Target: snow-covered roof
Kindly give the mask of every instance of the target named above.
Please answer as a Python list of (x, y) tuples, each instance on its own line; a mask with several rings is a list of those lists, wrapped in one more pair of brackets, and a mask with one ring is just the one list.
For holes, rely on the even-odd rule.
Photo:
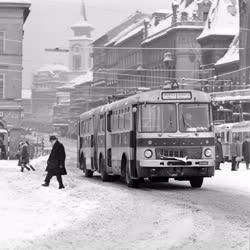
[(22, 99), (31, 99), (31, 89), (22, 89)]
[(137, 27), (133, 29), (125, 35), (116, 41), (114, 45), (118, 45), (128, 39), (134, 36), (140, 32), (144, 29), (144, 25), (145, 24), (141, 23), (142, 24)]
[(81, 84), (93, 81), (93, 72), (88, 72), (85, 74), (83, 74), (74, 78), (68, 83), (62, 86), (57, 88), (58, 90), (63, 89), (75, 89), (73, 88)]
[[(150, 38), (153, 38), (154, 35), (156, 35), (160, 34), (170, 27), (171, 27), (172, 23), (172, 15), (170, 15), (170, 16), (163, 20), (159, 22), (159, 24), (155, 26), (154, 24), (154, 20), (153, 18), (149, 24), (148, 33), (148, 35), (146, 40), (150, 39)], [(153, 39), (151, 39), (152, 41)]]
[(214, 0), (212, 3), (205, 26), (201, 34), (197, 39), (203, 39), (210, 36), (227, 36), (225, 35), (236, 36), (239, 32), (239, 0)]
[(137, 21), (137, 22), (132, 24), (125, 29), (119, 33), (107, 43), (103, 46), (109, 46), (125, 40), (124, 37), (127, 39), (133, 35), (134, 35), (141, 31), (143, 27), (144, 23), (143, 25), (144, 19), (142, 20)]
[(81, 75), (77, 77), (72, 80), (71, 79), (71, 84), (72, 82), (74, 87), (75, 86), (85, 83), (93, 81), (93, 72), (87, 72), (86, 74), (82, 75)]
[(239, 33), (233, 40), (228, 50), (224, 56), (216, 62), (215, 66), (219, 66), (225, 64), (239, 61), (240, 58), (239, 53)]
[(249, 89), (246, 89), (242, 90), (237, 90), (218, 92), (212, 93), (211, 96), (213, 101), (221, 102), (224, 101), (240, 101), (238, 100), (246, 101), (250, 99), (250, 91)]
[(157, 33), (154, 35), (150, 37), (149, 37), (143, 41), (143, 44), (150, 42), (153, 40), (158, 38), (164, 35), (165, 35), (171, 31), (175, 30), (188, 29), (194, 30), (195, 29), (201, 30), (203, 27), (204, 26), (184, 25), (180, 25), (178, 26), (171, 26), (167, 29), (162, 30), (162, 31)]
[(6, 4), (10, 3), (11, 4), (25, 4), (28, 5), (26, 4), (30, 5), (32, 3), (30, 1), (26, 0), (0, 0), (0, 5), (2, 3)]
[(39, 72), (53, 72), (58, 71), (65, 72), (69, 72), (69, 69), (65, 66), (61, 64), (52, 64), (44, 66), (37, 71)]
[(94, 29), (93, 25), (92, 25), (86, 21), (84, 20), (82, 20), (72, 25), (71, 28), (74, 28), (72, 29), (77, 28), (87, 28)]
[[(151, 41), (164, 35), (170, 30), (167, 29), (172, 29), (172, 22), (173, 14), (169, 14), (166, 19), (162, 20), (156, 25), (154, 24), (155, 22), (155, 17), (151, 19), (148, 29), (148, 34), (146, 40), (142, 43), (146, 43)], [(178, 6), (177, 11), (177, 18), (176, 22), (181, 22), (181, 16), (183, 12), (187, 13), (187, 21), (191, 23), (193, 21), (193, 15), (198, 9), (198, 4), (199, 4), (198, 0), (195, 0), (189, 4), (188, 4), (186, 0), (174, 0), (173, 3), (174, 5)], [(199, 28), (199, 29), (204, 27), (203, 26), (195, 25), (185, 25), (181, 24), (182, 29), (183, 28), (187, 27), (188, 28)]]

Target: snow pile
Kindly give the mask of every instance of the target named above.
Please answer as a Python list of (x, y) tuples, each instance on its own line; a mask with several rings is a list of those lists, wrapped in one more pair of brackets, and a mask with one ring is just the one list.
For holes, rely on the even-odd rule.
[(234, 39), (231, 44), (228, 50), (224, 56), (216, 62), (215, 66), (219, 66), (225, 64), (234, 62), (238, 62), (240, 58), (239, 53), (239, 33)]
[(204, 28), (201, 34), (197, 39), (203, 39), (210, 36), (236, 36), (239, 32), (239, 4), (238, 0), (214, 0), (210, 9), (206, 23)]

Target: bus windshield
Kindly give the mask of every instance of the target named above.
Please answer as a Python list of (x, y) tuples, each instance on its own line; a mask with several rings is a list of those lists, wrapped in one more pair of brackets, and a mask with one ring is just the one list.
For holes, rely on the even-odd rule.
[(176, 104), (142, 104), (144, 105), (140, 105), (140, 123), (139, 130), (142, 132), (148, 132), (150, 133), (157, 132), (161, 133), (166, 132), (176, 132), (177, 128), (176, 106)]
[(200, 104), (193, 103), (189, 104), (179, 104), (179, 123), (180, 131), (183, 132), (205, 132), (210, 131), (210, 113), (209, 104)]

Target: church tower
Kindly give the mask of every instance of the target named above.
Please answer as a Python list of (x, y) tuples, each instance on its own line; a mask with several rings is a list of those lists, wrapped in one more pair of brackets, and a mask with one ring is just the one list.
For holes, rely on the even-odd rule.
[(69, 67), (70, 71), (74, 72), (85, 73), (90, 71), (92, 67), (92, 59), (91, 55), (92, 51), (91, 46), (92, 41), (91, 36), (91, 32), (95, 29), (92, 25), (88, 23), (87, 18), (85, 4), (84, 0), (82, 0), (82, 5), (81, 10), (82, 20), (71, 26), (71, 28), (73, 31), (74, 35), (69, 41), (70, 45), (69, 62)]

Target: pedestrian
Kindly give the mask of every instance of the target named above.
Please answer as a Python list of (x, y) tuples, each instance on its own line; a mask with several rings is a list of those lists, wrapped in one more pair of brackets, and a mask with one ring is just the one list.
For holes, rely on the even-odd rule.
[(238, 136), (234, 136), (233, 141), (230, 148), (232, 160), (232, 164), (231, 169), (233, 171), (237, 171), (239, 166), (239, 162), (238, 158), (239, 159), (241, 155), (240, 153), (240, 149), (241, 145), (240, 146), (239, 138)]
[(25, 171), (23, 170), (26, 169), (29, 171), (30, 171), (30, 170), (29, 166), (28, 168), (26, 164), (27, 159), (26, 148), (24, 146), (25, 143), (22, 140), (19, 144), (18, 149), (18, 151), (16, 155), (17, 155), (18, 159), (18, 166), (22, 167), (21, 168), (21, 172)]
[(67, 172), (65, 166), (65, 160), (66, 156), (65, 151), (63, 144), (59, 142), (56, 136), (52, 135), (49, 138), (49, 139), (52, 145), (52, 150), (48, 159), (46, 168), (47, 174), (44, 184), (41, 185), (44, 186), (49, 186), (51, 178), (56, 175), (59, 185), (59, 189), (65, 188), (64, 187), (62, 179), (62, 175), (67, 175)]
[(220, 163), (224, 162), (223, 161), (223, 152), (222, 145), (220, 139), (221, 141), (221, 137), (218, 135), (217, 135), (215, 143), (215, 152), (216, 156), (215, 161), (215, 169), (217, 170), (221, 170), (220, 165)]
[(242, 145), (242, 153), (244, 160), (246, 164), (246, 168), (247, 170), (249, 169), (250, 157), (250, 137), (248, 136), (247, 136)]
[(33, 169), (31, 170), (35, 171), (35, 169), (30, 163), (30, 146), (28, 140), (24, 143), (23, 144), (23, 149), (25, 149), (25, 156), (26, 166), (28, 165), (30, 169)]
[(2, 139), (0, 139), (0, 153), (1, 151), (0, 156), (1, 161), (2, 159), (6, 160), (7, 159), (6, 148), (4, 144)]

